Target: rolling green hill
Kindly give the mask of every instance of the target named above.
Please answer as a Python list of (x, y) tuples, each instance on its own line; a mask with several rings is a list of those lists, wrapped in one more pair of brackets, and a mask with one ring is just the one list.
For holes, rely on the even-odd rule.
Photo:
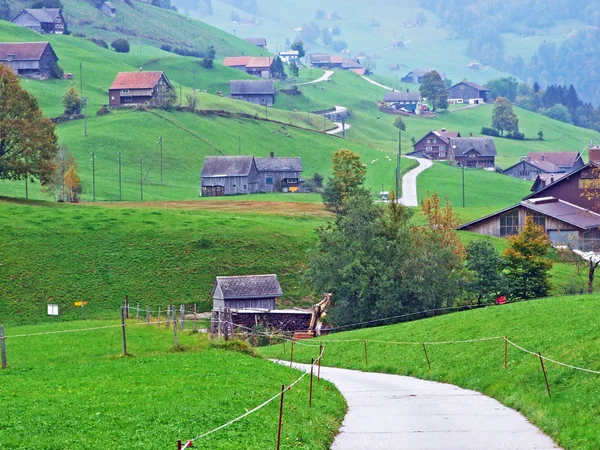
[[(594, 321), (589, 319), (600, 314), (600, 304), (595, 295), (552, 298), (455, 313), (439, 317), (389, 326), (370, 328), (320, 337), (324, 345), (324, 365), (413, 376), (449, 383), (476, 390), (499, 400), (507, 406), (518, 410), (566, 449), (591, 450), (600, 447), (600, 430), (597, 412), (600, 376), (559, 366), (550, 362), (545, 363), (553, 398), (548, 398), (544, 379), (538, 358), (508, 346), (508, 370), (503, 369), (504, 352), (502, 339), (451, 345), (426, 345), (431, 366), (429, 371), (420, 342), (452, 341), (504, 336), (529, 350), (565, 363), (598, 371), (600, 367), (600, 332)], [(318, 343), (314, 342), (315, 347), (295, 346), (294, 361), (308, 363), (318, 350)], [(289, 358), (289, 345), (285, 354), (280, 345), (265, 348), (260, 352), (267, 358)], [(368, 342), (368, 366), (364, 359), (363, 338)], [(389, 344), (388, 342), (412, 342), (418, 345)], [(353, 340), (352, 342), (330, 342), (330, 340)]]

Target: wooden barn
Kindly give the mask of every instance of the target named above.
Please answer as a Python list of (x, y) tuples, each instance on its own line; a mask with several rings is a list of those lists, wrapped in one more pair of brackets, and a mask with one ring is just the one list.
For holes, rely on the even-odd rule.
[[(526, 157), (522, 157), (520, 161), (512, 166), (503, 171), (503, 174), (526, 180), (536, 180), (539, 175), (553, 175), (553, 178), (558, 179), (560, 174), (567, 173), (584, 166), (584, 162), (579, 152), (530, 152)], [(549, 178), (542, 176), (541, 179)]]
[(267, 275), (227, 276), (217, 276), (212, 289), (213, 305), (213, 310), (221, 308), (242, 309), (254, 309), (275, 310), (276, 299), (283, 296), (282, 290), (276, 275), (271, 274)]
[(234, 99), (241, 100), (259, 105), (273, 106), (275, 97), (275, 88), (273, 80), (230, 80), (230, 97)]
[(30, 42), (28, 43), (0, 43), (0, 63), (7, 65), (19, 76), (44, 79), (55, 77), (54, 68), (59, 59), (51, 46), (48, 42)]
[(246, 194), (257, 193), (258, 189), (260, 176), (253, 156), (206, 156), (201, 175), (201, 190), (200, 195), (204, 197)]
[(267, 47), (267, 42), (265, 38), (262, 38), (258, 37), (260, 38), (248, 38), (244, 39), (245, 41), (254, 45), (262, 49), (266, 49)]
[(22, 9), (19, 13), (12, 21), (14, 24), (26, 27), (39, 33), (46, 33), (63, 34), (66, 28), (66, 24), (61, 9), (55, 8), (38, 8), (36, 9)]
[(450, 146), (453, 152), (456, 163), (461, 166), (475, 168), (488, 168), (490, 169), (495, 167), (495, 158), (497, 154), (496, 148), (493, 139), (484, 137), (469, 137), (463, 138), (459, 137), (450, 139)]
[(173, 91), (173, 86), (163, 72), (145, 72), (141, 70), (138, 72), (119, 72), (109, 89), (109, 104), (111, 108), (116, 108), (122, 106), (134, 106), (140, 104), (158, 102), (162, 101), (161, 96), (166, 95), (164, 90)]
[(473, 82), (463, 81), (456, 84), (448, 89), (448, 102), (451, 104), (479, 104), (487, 102), (487, 97), (488, 89)]
[(269, 158), (255, 158), (257, 168), (260, 175), (259, 188), (259, 192), (273, 192), (276, 185), (279, 184), (283, 192), (298, 192), (300, 183), (300, 175), (303, 170), (301, 158), (297, 157), (291, 158), (285, 158), (275, 157), (272, 151)]

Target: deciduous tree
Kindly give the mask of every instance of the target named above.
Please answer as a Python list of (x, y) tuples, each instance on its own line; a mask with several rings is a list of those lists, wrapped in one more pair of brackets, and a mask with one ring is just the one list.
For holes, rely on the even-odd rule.
[(333, 174), (328, 180), (323, 195), (323, 200), (327, 208), (336, 212), (339, 212), (345, 201), (353, 190), (363, 185), (366, 173), (366, 169), (360, 160), (360, 156), (350, 150), (342, 149), (332, 154)]
[(73, 86), (70, 86), (66, 91), (63, 97), (64, 115), (71, 115), (80, 114), (83, 104), (83, 100), (80, 98), (78, 90)]
[(76, 171), (75, 164), (71, 164), (68, 170), (64, 176), (64, 182), (66, 198), (67, 202), (75, 202), (79, 201), (78, 196), (82, 191), (81, 182), (79, 177)]
[(128, 40), (123, 38), (116, 38), (111, 44), (112, 48), (117, 52), (122, 53), (129, 53), (130, 49), (130, 45)]
[(519, 127), (518, 125), (519, 121), (513, 109), (513, 106), (510, 101), (503, 97), (499, 97), (494, 101), (494, 105), (492, 115), (492, 127), (500, 131), (501, 136), (506, 131), (513, 134), (519, 132)]
[(57, 140), (53, 123), (48, 119), (44, 118), (35, 98), (22, 88), (18, 79), (8, 66), (0, 64), (0, 179), (20, 180), (26, 177), (39, 180), (43, 185), (48, 181), (54, 169), (53, 159), (58, 151)]
[(465, 264), (467, 271), (467, 279), (466, 288), (468, 293), (477, 299), (477, 303), (482, 303), (482, 301), (490, 301), (502, 294), (506, 295), (509, 293), (508, 288), (508, 282), (503, 273), (504, 261), (492, 244), (488, 240), (479, 239), (469, 243), (466, 247), (466, 259)]
[(299, 69), (297, 64), (293, 61), (292, 61), (289, 66), (289, 71), (292, 78), (294, 79), (298, 78), (299, 74)]
[(422, 95), (432, 106), (433, 111), (440, 109), (448, 109), (448, 95), (445, 84), (441, 77), (437, 71), (432, 71), (427, 73), (423, 76), (422, 83), (419, 89)]
[(305, 56), (305, 52), (304, 48), (303, 43), (302, 41), (297, 40), (293, 42), (291, 46), (291, 50), (299, 51), (298, 52), (298, 57), (301, 58)]

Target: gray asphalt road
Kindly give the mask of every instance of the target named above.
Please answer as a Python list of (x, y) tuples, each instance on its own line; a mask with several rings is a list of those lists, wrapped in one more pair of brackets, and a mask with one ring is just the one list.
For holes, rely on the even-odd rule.
[[(504, 406), (497, 401), (474, 391), (467, 390), (451, 385), (401, 376), (322, 367), (321, 372), (322, 377), (334, 383), (346, 399), (349, 408), (341, 429), (332, 446), (334, 450), (362, 450), (366, 449), (389, 450), (417, 449), (422, 450), (510, 450), (559, 449), (553, 441), (525, 419), (521, 414)], [(311, 366), (294, 365), (304, 371)]]
[(403, 206), (418, 206), (417, 185), (417, 178), (419, 174), (433, 165), (432, 161), (427, 159), (414, 157), (410, 156), (406, 156), (406, 158), (414, 159), (419, 162), (419, 166), (411, 170), (404, 175), (402, 179), (402, 195), (399, 201)]

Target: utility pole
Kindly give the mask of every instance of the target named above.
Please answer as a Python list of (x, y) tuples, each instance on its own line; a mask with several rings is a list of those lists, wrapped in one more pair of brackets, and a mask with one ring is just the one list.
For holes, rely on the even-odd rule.
[(84, 136), (87, 137), (87, 103), (88, 99), (87, 97), (83, 97), (84, 109)]
[(26, 200), (28, 200), (28, 174), (26, 174), (25, 181)]
[(141, 201), (143, 201), (143, 157), (140, 157), (140, 189)]
[(82, 64), (80, 61), (80, 95), (83, 95), (83, 81), (82, 68)]
[(96, 198), (95, 187), (95, 153), (96, 152), (92, 151), (92, 187), (93, 201), (94, 203)]
[(160, 180), (161, 186), (163, 183), (163, 140), (162, 135), (159, 139), (160, 147)]
[(399, 128), (398, 149), (397, 161), (396, 174), (396, 190), (395, 194), (396, 198), (396, 202), (399, 202), (398, 191), (399, 193), (400, 177), (401, 153), (401, 128)]
[(266, 101), (265, 104), (265, 119), (268, 120), (268, 107)]
[(196, 75), (197, 71), (198, 70), (194, 69), (191, 71), (193, 72), (194, 80), (194, 111), (195, 115), (197, 111), (196, 96), (196, 90), (197, 92), (196, 85)]
[(462, 167), (462, 203), (463, 209), (465, 206), (465, 179), (464, 164), (464, 160), (461, 165)]
[(310, 121), (310, 115), (309, 117), (310, 111), (310, 97), (307, 96), (308, 105), (307, 106), (307, 121)]
[(121, 153), (119, 150), (118, 155), (118, 166), (119, 186), (119, 201), (122, 201), (122, 179), (121, 160)]

